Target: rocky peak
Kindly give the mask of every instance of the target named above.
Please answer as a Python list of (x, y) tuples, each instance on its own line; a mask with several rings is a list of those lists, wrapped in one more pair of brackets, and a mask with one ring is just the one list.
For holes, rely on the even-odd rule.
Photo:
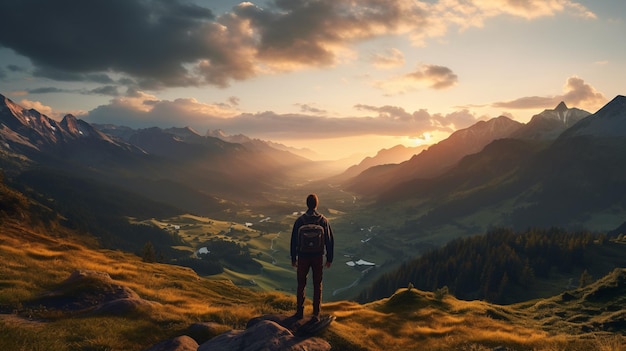
[(554, 111), (561, 112), (567, 111), (568, 109), (567, 105), (562, 101), (561, 101), (554, 110)]
[(78, 121), (73, 115), (69, 114), (65, 116), (64, 117), (60, 124), (63, 128), (71, 134), (76, 135), (81, 134), (81, 132), (78, 127)]
[(591, 114), (589, 112), (576, 108), (569, 108), (562, 100), (554, 109), (547, 109), (540, 113), (532, 117), (530, 121), (512, 136), (513, 138), (536, 140), (555, 140), (564, 131)]
[(587, 135), (597, 137), (626, 137), (626, 96), (618, 95), (612, 100), (595, 113), (582, 120), (562, 135), (565, 137)]

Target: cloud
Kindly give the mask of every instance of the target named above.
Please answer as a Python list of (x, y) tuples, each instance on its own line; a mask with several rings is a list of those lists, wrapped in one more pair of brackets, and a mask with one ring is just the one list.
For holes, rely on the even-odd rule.
[(434, 117), (441, 125), (449, 127), (454, 130), (466, 128), (471, 126), (475, 124), (478, 120), (485, 119), (484, 117), (478, 117), (472, 113), (468, 110), (465, 109), (451, 113), (444, 116), (439, 114), (435, 115)]
[(382, 35), (404, 33), (417, 26), (424, 25), (427, 14), (419, 3), (409, 0), (394, 0), (390, 1), (372, 0), (364, 0), (356, 2), (349, 0), (276, 0), (270, 8), (262, 10), (252, 6), (240, 7), (235, 13), (242, 19), (248, 19), (259, 35), (258, 47), (258, 57), (271, 65), (276, 64), (318, 66), (333, 66), (342, 51), (347, 49), (350, 45)]
[(9, 75), (9, 73), (18, 73), (23, 72), (26, 70), (22, 67), (17, 65), (11, 64), (9, 64), (5, 66), (7, 68), (0, 67), (0, 79), (6, 79)]
[(30, 94), (42, 94), (55, 93), (66, 92), (67, 90), (62, 89), (55, 87), (43, 87), (39, 88), (31, 89), (29, 91)]
[(455, 129), (468, 127), (476, 122), (479, 118), (464, 109), (447, 115), (431, 114), (423, 109), (411, 112), (395, 106), (387, 106), (355, 105), (356, 110), (370, 112), (368, 117), (339, 117), (319, 116), (324, 110), (300, 103), (303, 113), (289, 114), (280, 114), (270, 111), (252, 114), (242, 113), (230, 104), (224, 103), (205, 103), (192, 99), (161, 100), (150, 94), (140, 91), (131, 91), (124, 95), (112, 99), (109, 104), (100, 106), (86, 114), (79, 117), (91, 123), (123, 125), (136, 128), (145, 128), (146, 125), (166, 128), (174, 126), (190, 126), (197, 130), (220, 129), (230, 134), (244, 134), (251, 137), (272, 140), (302, 139), (317, 138), (325, 139), (366, 135), (393, 136), (421, 135), (434, 132), (451, 132)]
[(403, 53), (399, 50), (395, 48), (392, 48), (387, 51), (373, 54), (371, 58), (372, 64), (376, 67), (385, 69), (397, 67), (401, 66), (405, 64), (405, 58)]
[(384, 80), (378, 80), (373, 82), (373, 86), (383, 90), (391, 95), (404, 93), (422, 88), (445, 89), (454, 86), (458, 81), (458, 77), (450, 68), (442, 66), (426, 64), (427, 65), (420, 65), (415, 71), (399, 76)]
[(53, 110), (50, 106), (45, 105), (39, 101), (34, 101), (26, 99), (22, 99), (18, 104), (27, 109), (34, 109), (40, 113), (48, 116), (52, 118), (59, 118), (58, 114), (55, 114)]
[[(225, 88), (234, 81), (248, 79), (260, 75), (313, 67), (331, 67), (344, 60), (352, 60), (356, 55), (350, 53), (359, 43), (382, 36), (399, 35), (408, 36), (416, 45), (424, 45), (426, 39), (445, 35), (449, 27), (465, 28), (483, 25), (485, 18), (507, 15), (531, 19), (566, 12), (589, 18), (596, 16), (583, 6), (570, 0), (447, 0), (443, 1), (383, 0), (272, 0), (262, 8), (249, 2), (242, 2), (226, 13), (216, 14), (209, 9), (184, 0), (90, 0), (3, 0), (3, 13), (11, 13), (0, 21), (0, 45), (30, 59), (36, 76), (62, 81), (87, 81), (106, 85), (123, 84), (142, 89), (157, 89), (170, 87), (212, 85)], [(373, 59), (376, 65), (399, 64), (402, 59), (398, 52), (392, 50)], [(449, 72), (440, 72), (440, 78), (431, 86), (444, 89), (455, 81)], [(430, 79), (437, 72), (424, 72)], [(111, 78), (124, 75), (124, 80)]]
[(238, 106), (240, 103), (240, 99), (238, 97), (232, 96), (228, 98), (228, 103), (233, 106)]
[(313, 106), (309, 104), (296, 104), (296, 106), (299, 106), (302, 113), (310, 113), (318, 115), (321, 114), (325, 114), (328, 112), (327, 111)]
[(86, 95), (96, 95), (115, 96), (119, 96), (118, 87), (113, 85), (106, 85), (89, 90), (85, 89), (64, 89), (56, 87), (44, 87), (29, 89), (27, 94), (40, 94), (63, 93), (76, 93)]
[[(495, 17), (504, 15), (524, 18), (530, 20), (542, 17), (550, 17), (560, 13), (568, 13), (578, 17), (589, 19), (597, 19), (596, 15), (582, 4), (569, 0), (447, 0), (433, 3), (430, 7), (430, 14), (429, 18), (431, 31), (428, 36), (433, 37), (443, 35), (449, 27), (455, 26), (462, 30), (474, 27), (483, 27), (486, 20)], [(417, 42), (424, 40), (419, 35), (415, 35)]]
[(104, 95), (111, 96), (117, 96), (119, 95), (118, 88), (117, 86), (109, 85), (105, 86), (104, 86), (90, 90), (88, 94)]
[(458, 78), (456, 74), (454, 74), (452, 70), (447, 67), (435, 65), (425, 65), (416, 71), (407, 75), (407, 77), (413, 79), (417, 81), (421, 81), (426, 82), (431, 87), (435, 89), (444, 89), (450, 87), (454, 85), (458, 82)]
[(7, 69), (12, 72), (24, 72), (27, 70), (24, 67), (12, 64), (8, 64), (10, 65), (7, 65)]
[(60, 80), (80, 80), (96, 72), (122, 72), (139, 79), (154, 80), (170, 85), (188, 85), (193, 79), (188, 76), (183, 64), (194, 61), (201, 56), (201, 46), (206, 22), (214, 17), (208, 9), (178, 1), (115, 1), (99, 0), (91, 1), (61, 0), (52, 2), (45, 0), (5, 0), (3, 4), (3, 12), (12, 14), (0, 21), (0, 45), (13, 49), (17, 53), (30, 58), (37, 68), (37, 75)]
[[(211, 121), (234, 116), (240, 113), (227, 103), (218, 103), (210, 104), (202, 103), (192, 98), (183, 98), (172, 101), (158, 99), (156, 96), (135, 90), (129, 90), (125, 95), (116, 97), (110, 101), (108, 105), (102, 105), (80, 117), (91, 123), (124, 125), (135, 128), (144, 128), (148, 125), (164, 127), (179, 126), (196, 126), (204, 128), (211, 125)], [(232, 97), (229, 102), (233, 101)]]
[(471, 2), (476, 8), (486, 16), (492, 16), (502, 14), (506, 14), (529, 19), (533, 19), (539, 17), (552, 16), (557, 13), (567, 11), (577, 16), (586, 18), (595, 19), (596, 15), (581, 4), (568, 0), (498, 0), (482, 1), (476, 0)]
[(564, 86), (564, 93), (560, 95), (550, 96), (536, 96), (522, 97), (514, 100), (501, 102), (496, 102), (491, 105), (494, 107), (498, 107), (514, 109), (526, 109), (553, 108), (563, 101), (568, 105), (585, 109), (589, 109), (593, 110), (600, 107), (608, 101), (602, 93), (596, 91), (594, 87), (584, 82), (584, 80), (576, 76), (569, 77)]

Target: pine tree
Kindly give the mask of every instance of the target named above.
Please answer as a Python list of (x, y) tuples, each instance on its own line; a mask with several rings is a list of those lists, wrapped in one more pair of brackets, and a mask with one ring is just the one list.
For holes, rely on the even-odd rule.
[(156, 253), (155, 249), (153, 245), (149, 240), (144, 246), (142, 250), (142, 261), (145, 262), (150, 263), (154, 263), (156, 260)]

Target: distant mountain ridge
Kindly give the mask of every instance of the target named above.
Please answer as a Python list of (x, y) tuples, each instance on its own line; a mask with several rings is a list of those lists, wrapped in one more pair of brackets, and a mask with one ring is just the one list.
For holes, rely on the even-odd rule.
[(362, 172), (367, 170), (370, 168), (382, 165), (387, 165), (400, 163), (409, 159), (420, 152), (428, 148), (428, 145), (413, 147), (409, 147), (402, 145), (396, 145), (396, 146), (386, 149), (379, 150), (375, 156), (365, 158), (358, 164), (349, 167), (346, 171), (332, 179), (335, 181), (344, 181), (353, 177), (357, 176)]
[[(418, 232), (424, 237), (439, 236), (437, 240), (483, 231), (494, 226), (501, 226), (524, 229), (530, 225), (540, 227), (558, 226), (570, 229), (609, 230), (622, 224), (626, 215), (626, 153), (626, 98), (618, 96), (595, 113), (581, 119), (552, 140), (512, 137), (493, 141), (478, 152), (464, 157), (450, 169), (436, 177), (412, 178), (388, 188), (377, 188), (373, 195), (379, 202), (374, 208), (384, 206), (396, 211), (411, 207), (413, 213), (406, 216), (403, 230), (408, 234)], [(563, 104), (556, 109), (563, 117), (564, 108)], [(578, 117), (585, 114), (574, 110)]]
[(302, 149), (291, 147), (271, 141), (256, 139), (251, 138), (242, 134), (230, 135), (219, 129), (214, 130), (210, 129), (206, 132), (206, 136), (215, 137), (228, 142), (234, 143), (245, 144), (243, 145), (249, 144), (257, 146), (263, 145), (264, 148), (268, 146), (275, 149), (283, 151), (287, 151), (291, 153), (308, 159), (312, 159), (317, 157), (317, 155), (313, 150), (307, 149)]
[(564, 102), (560, 102), (555, 109), (551, 110), (547, 109), (540, 113), (533, 116), (529, 122), (517, 131), (511, 134), (511, 138), (549, 141), (554, 140), (564, 131), (592, 113), (576, 108), (568, 108)]
[(490, 142), (510, 135), (521, 128), (523, 124), (501, 115), (488, 121), (481, 121), (470, 127), (454, 132), (446, 139), (430, 147), (406, 161), (394, 166), (386, 166), (382, 169), (371, 168), (345, 183), (350, 190), (367, 195), (373, 195), (391, 188), (396, 184), (413, 179), (428, 178), (440, 175), (465, 156), (479, 151)]

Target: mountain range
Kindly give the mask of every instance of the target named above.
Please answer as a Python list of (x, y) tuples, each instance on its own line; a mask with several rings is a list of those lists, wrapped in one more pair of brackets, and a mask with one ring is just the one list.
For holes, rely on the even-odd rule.
[[(437, 241), (449, 239), (454, 236), (482, 232), (493, 226), (503, 226), (521, 229), (533, 226), (558, 226), (572, 229), (611, 230), (623, 223), (626, 210), (626, 160), (623, 151), (626, 146), (626, 113), (624, 96), (618, 96), (593, 115), (577, 109), (566, 109), (564, 104), (535, 116), (527, 125), (507, 124), (513, 126), (498, 139), (486, 140), (481, 150), (461, 156), (468, 144), (479, 145), (477, 141), (450, 137), (402, 164), (372, 168), (346, 183), (352, 190), (376, 201), (371, 213), (384, 209), (388, 212), (401, 211), (406, 214), (403, 229), (409, 236), (438, 237)], [(458, 160), (455, 164), (451, 162), (450, 153), (445, 147), (455, 150)], [(460, 132), (465, 136), (478, 134), (470, 133), (478, 124)], [(385, 168), (375, 178), (370, 176), (375, 168)], [(553, 125), (554, 132), (545, 128)], [(443, 227), (448, 228), (442, 236)], [(503, 122), (507, 117), (498, 117)]]
[[(190, 212), (205, 214), (221, 209), (217, 203), (232, 200), (253, 202), (263, 200), (263, 193), (283, 184), (294, 175), (293, 169), (300, 169), (299, 165), (310, 164), (309, 160), (286, 151), (280, 150), (262, 142), (250, 140), (243, 144), (227, 142), (213, 136), (203, 136), (189, 128), (150, 128), (135, 130), (123, 126), (93, 125), (69, 115), (58, 122), (32, 109), (26, 109), (0, 94), (0, 151), (3, 156), (0, 160), (6, 173), (17, 174), (27, 169), (44, 167), (76, 176), (85, 177), (136, 192), (152, 200), (164, 202)], [(216, 206), (196, 206), (200, 203), (212, 204)], [(187, 199), (175, 194), (187, 194)]]
[(487, 145), (495, 140), (504, 138), (525, 139), (544, 141), (554, 140), (562, 132), (591, 113), (576, 108), (570, 109), (562, 102), (553, 110), (546, 110), (539, 114), (532, 117), (529, 123), (523, 124), (502, 116), (486, 121), (481, 121), (470, 127), (454, 132), (446, 139), (434, 145), (396, 166), (384, 166), (372, 167), (362, 174), (352, 179), (346, 184), (348, 188), (362, 194), (369, 195), (379, 193), (400, 183), (414, 179), (433, 178), (446, 172), (465, 156), (479, 152)]
[[(404, 212), (408, 206), (414, 213), (406, 217), (402, 232), (457, 223), (456, 228), (484, 229), (494, 225), (516, 226), (541, 225), (585, 226), (594, 229), (606, 229), (621, 223), (623, 169), (621, 152), (626, 134), (624, 96), (618, 96), (594, 114), (561, 103), (536, 115), (526, 125), (503, 116), (484, 121), (453, 133), (447, 139), (425, 148), (408, 148), (400, 146), (384, 150), (321, 182), (332, 182), (362, 198), (376, 201), (372, 211), (382, 207)], [(245, 203), (262, 206), (273, 201), (267, 196), (290, 184), (301, 184), (311, 180), (311, 175), (324, 176), (319, 163), (295, 154), (295, 150), (275, 143), (249, 138), (243, 135), (229, 136), (219, 130), (209, 131), (205, 136), (190, 128), (154, 128), (138, 129), (109, 125), (92, 125), (69, 114), (58, 122), (32, 109), (26, 109), (0, 95), (0, 149), (5, 172), (10, 173), (31, 162), (37, 165), (92, 179), (135, 192), (144, 197), (191, 212), (206, 214), (223, 210), (225, 204)]]

